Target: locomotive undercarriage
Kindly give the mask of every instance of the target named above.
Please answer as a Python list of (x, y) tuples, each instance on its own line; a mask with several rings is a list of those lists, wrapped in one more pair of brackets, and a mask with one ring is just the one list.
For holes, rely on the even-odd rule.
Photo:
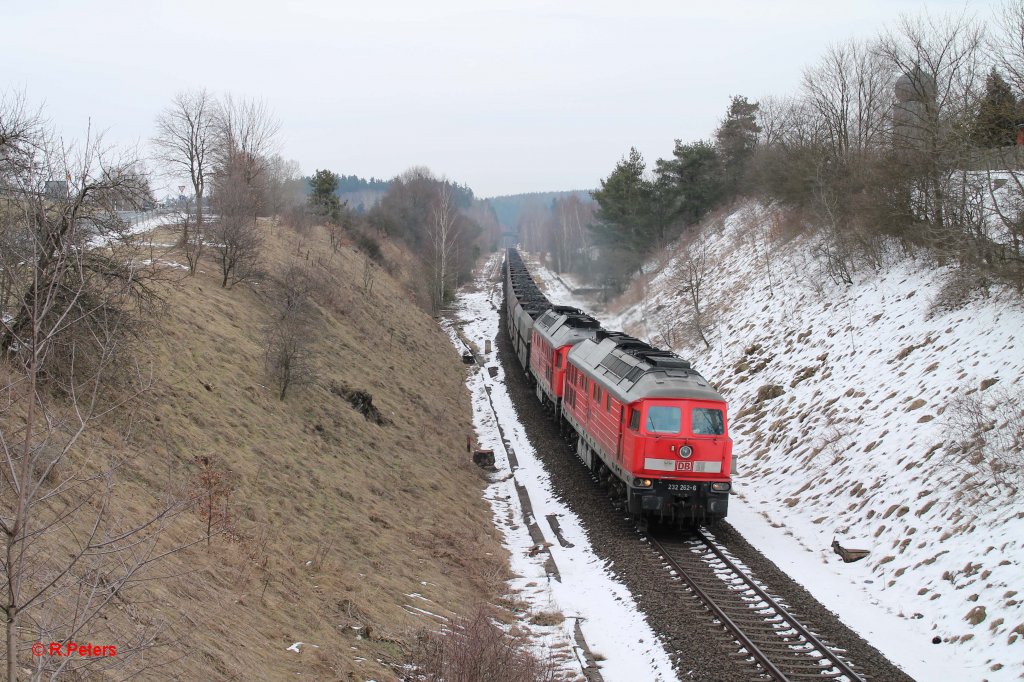
[(726, 516), (729, 493), (711, 491), (709, 482), (682, 484), (694, 488), (685, 494), (677, 494), (669, 490), (669, 485), (678, 486), (681, 482), (669, 480), (653, 480), (650, 487), (630, 486), (605, 465), (595, 452), (584, 443), (569, 423), (559, 417), (559, 423), (562, 434), (583, 464), (588, 467), (599, 484), (606, 489), (613, 503), (636, 519), (641, 530), (645, 530), (649, 522), (686, 528), (702, 526), (713, 526)]

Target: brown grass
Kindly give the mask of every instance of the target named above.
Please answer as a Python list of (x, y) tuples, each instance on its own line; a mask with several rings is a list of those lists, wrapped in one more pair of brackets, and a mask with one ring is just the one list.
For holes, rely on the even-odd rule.
[(440, 633), (425, 633), (418, 641), (412, 652), (417, 679), (433, 682), (547, 682), (556, 679), (551, 660), (540, 660), (530, 653), (524, 638), (504, 631), (495, 623), (487, 609), (480, 608), (467, 618), (459, 618)]
[[(198, 274), (167, 288), (168, 310), (146, 335), (156, 384), (131, 415), (133, 460), (119, 477), (117, 512), (127, 521), (144, 517), (162, 491), (185, 488), (197, 477), (196, 456), (214, 457), (233, 482), (224, 517), (231, 521), (206, 549), (204, 520), (196, 513), (185, 514), (166, 536), (172, 545), (203, 539), (203, 543), (166, 561), (159, 572), (165, 577), (147, 583), (140, 617), (171, 622), (165, 641), (176, 643), (157, 655), (167, 666), (154, 674), (183, 679), (358, 679), (398, 679), (403, 647), (437, 620), (404, 607), (407, 603), (440, 615), (469, 612), (474, 604), (494, 597), (506, 573), (504, 556), (480, 493), (483, 481), (463, 452), (471, 414), (461, 360), (434, 320), (414, 305), (410, 287), (378, 270), (370, 296), (362, 295), (363, 256), (348, 246), (333, 254), (325, 234), (317, 228), (304, 237), (266, 223), (265, 270), (272, 271), (294, 261), (316, 270), (323, 285), (317, 296), (316, 380), (280, 402), (265, 378), (261, 332), (269, 314), (265, 284), (221, 289), (213, 262), (202, 262)], [(368, 393), (386, 422), (375, 424), (329, 388), (333, 384)], [(84, 450), (106, 442), (119, 424), (88, 433)], [(390, 262), (408, 264), (412, 258), (385, 244)], [(163, 249), (158, 258), (184, 262), (173, 250)], [(307, 643), (300, 654), (285, 649), (298, 641)]]

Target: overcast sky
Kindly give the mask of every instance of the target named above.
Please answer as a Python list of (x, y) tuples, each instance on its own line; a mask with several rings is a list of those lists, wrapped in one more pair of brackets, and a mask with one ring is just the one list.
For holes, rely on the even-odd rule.
[(148, 1), (6, 0), (0, 13), (4, 27), (0, 50), (0, 90), (23, 90), (67, 137), (82, 137), (90, 118), (94, 128), (106, 129), (108, 141), (146, 146), (157, 114), (178, 90), (199, 88), (264, 99), (282, 121), (281, 154), (298, 161), (305, 173), (324, 167), (340, 173), (389, 178), (414, 165), (427, 165), (436, 173), (470, 185), (478, 196), (593, 187), (633, 145), (651, 162), (670, 153), (676, 137), (687, 141), (710, 137), (734, 93), (753, 99), (795, 91), (803, 68), (817, 60), (830, 43), (873, 36), (904, 13), (967, 11), (988, 19), (995, 2), (872, 0), (789, 0), (636, 2), (595, 0), (569, 3), (442, 0), (419, 2), (305, 0), (300, 2)]

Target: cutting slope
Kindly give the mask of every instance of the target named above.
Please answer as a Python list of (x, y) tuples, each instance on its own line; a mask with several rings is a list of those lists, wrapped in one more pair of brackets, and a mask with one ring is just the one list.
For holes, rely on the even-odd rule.
[[(417, 632), (493, 597), (506, 575), (504, 556), (481, 496), (484, 481), (464, 451), (471, 413), (461, 361), (437, 323), (415, 306), (406, 286), (347, 246), (334, 253), (319, 231), (303, 236), (266, 224), (265, 269), (272, 274), (291, 264), (308, 270), (317, 282), (314, 310), (304, 331), (315, 352), (311, 383), (291, 389), (281, 402), (264, 369), (264, 331), (273, 316), (274, 283), (221, 289), (215, 263), (204, 261), (194, 279), (171, 265), (180, 258), (173, 248), (154, 245), (154, 254), (180, 282), (166, 288), (167, 310), (145, 337), (154, 371), (154, 386), (134, 416), (130, 446), (135, 458), (119, 480), (120, 515), (141, 517), (158, 491), (202, 492), (200, 473), (205, 460), (222, 475), (229, 493), (217, 498), (227, 519), (222, 533), (166, 560), (159, 570), (163, 577), (144, 586), (150, 599), (140, 616), (168, 626), (150, 660), (168, 664), (145, 675), (167, 673), (178, 679), (395, 679)], [(185, 513), (169, 532), (169, 541), (179, 545), (204, 537), (206, 526), (196, 509)], [(354, 391), (366, 391), (383, 420), (368, 419), (349, 399)], [(403, 257), (394, 247), (385, 248), (393, 263)], [(362, 276), (372, 266), (372, 283)]]
[[(842, 576), (857, 586), (858, 602), (830, 606), (853, 614), (866, 600), (906, 621), (895, 637), (875, 632), (876, 644), (915, 674), (926, 676), (954, 660), (959, 679), (1016, 679), (1024, 670), (1024, 611), (1017, 593), (1024, 563), (1024, 516), (1018, 496), (1024, 366), (1024, 315), (1017, 295), (992, 288), (990, 295), (951, 309), (940, 294), (949, 271), (928, 260), (887, 255), (885, 267), (855, 273), (853, 285), (837, 285), (827, 276), (813, 232), (799, 232), (784, 213), (749, 203), (704, 225), (709, 266), (703, 284), (704, 328), (712, 348), (699, 341), (692, 327), (682, 242), (645, 267), (645, 274), (618, 304), (619, 315), (605, 315), (609, 324), (684, 353), (729, 398), (738, 465), (737, 496), (813, 554), (824, 572)], [(834, 538), (847, 547), (870, 549), (870, 556), (858, 563), (844, 565), (830, 546)], [(999, 472), (998, 457), (1018, 465)]]

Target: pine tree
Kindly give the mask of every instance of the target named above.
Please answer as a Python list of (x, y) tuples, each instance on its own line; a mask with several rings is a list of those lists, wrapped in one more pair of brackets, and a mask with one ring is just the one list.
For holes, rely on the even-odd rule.
[(743, 177), (747, 164), (755, 149), (761, 128), (756, 121), (760, 105), (756, 102), (749, 102), (745, 96), (733, 96), (725, 118), (715, 133), (716, 145), (723, 167), (723, 175), (727, 193), (736, 194), (739, 190), (739, 184)]
[(341, 203), (335, 192), (338, 186), (339, 176), (331, 171), (326, 170), (317, 170), (310, 180), (311, 190), (309, 197), (309, 205), (317, 215), (333, 223), (339, 222), (341, 217)]
[(971, 137), (974, 143), (982, 147), (999, 147), (1015, 144), (1018, 115), (1018, 102), (1009, 85), (994, 67), (986, 78), (985, 93), (978, 106), (978, 111)]
[(672, 159), (657, 161), (658, 186), (667, 188), (662, 192), (663, 200), (671, 202), (664, 210), (669, 221), (681, 220), (688, 225), (696, 223), (720, 202), (725, 192), (723, 184), (723, 169), (721, 159), (714, 145), (706, 141), (684, 144), (677, 139)]
[(635, 148), (631, 148), (628, 157), (622, 159), (606, 179), (601, 180), (601, 188), (591, 193), (600, 208), (596, 216), (600, 222), (595, 231), (600, 242), (620, 246), (636, 253), (643, 253), (651, 241), (648, 229), (650, 218), (651, 183), (644, 178), (645, 164), (641, 154)]

